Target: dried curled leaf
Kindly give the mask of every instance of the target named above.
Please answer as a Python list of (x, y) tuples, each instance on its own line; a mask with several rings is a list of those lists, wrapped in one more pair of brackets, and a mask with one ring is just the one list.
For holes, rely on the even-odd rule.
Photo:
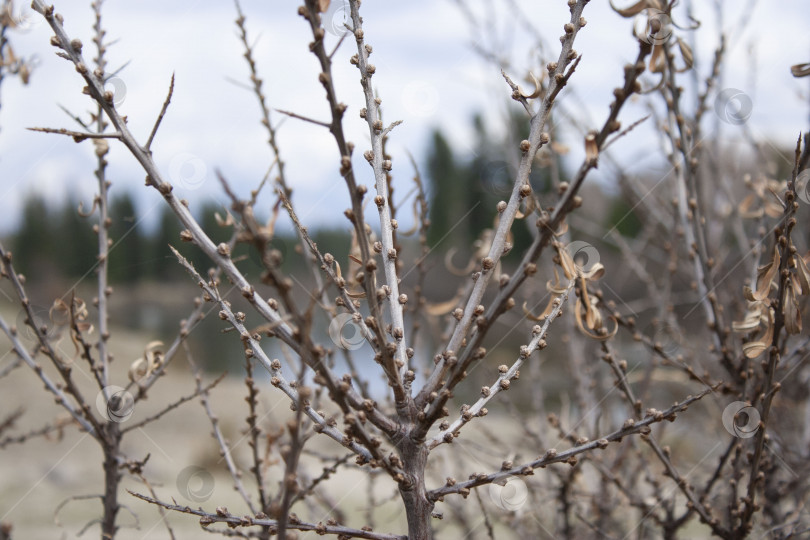
[(461, 269), (455, 266), (452, 261), (453, 257), (457, 251), (455, 247), (451, 247), (445, 254), (444, 262), (447, 270), (452, 274), (458, 276), (467, 276), (473, 271), (475, 267), (475, 263), (473, 260), (469, 261), (467, 267)]
[(235, 221), (233, 217), (230, 212), (226, 212), (226, 218), (223, 219), (219, 213), (215, 212), (214, 216), (218, 226), (222, 227), (226, 227), (234, 225)]
[(425, 312), (430, 315), (445, 315), (455, 308), (463, 299), (463, 295), (460, 291), (450, 300), (435, 304), (427, 304), (425, 308)]
[(349, 291), (347, 290), (346, 294), (351, 298), (359, 299), (360, 298), (366, 298), (366, 292), (364, 291), (355, 292)]
[[(613, 331), (609, 331), (604, 327), (601, 313), (598, 308), (598, 300), (592, 297), (590, 298), (584, 295), (587, 300), (578, 297), (576, 302), (575, 311), (575, 317), (577, 325), (582, 333), (591, 338), (600, 341), (605, 341), (610, 339), (615, 336), (618, 330), (618, 324), (612, 316), (610, 318), (614, 323)], [(584, 322), (583, 319), (583, 311), (584, 313)]]
[(685, 67), (675, 70), (680, 73), (687, 71), (692, 68), (694, 60), (693, 53), (691, 47), (684, 41), (680, 38), (677, 38), (677, 42), (681, 56), (684, 61)]
[(810, 251), (804, 257), (801, 257), (797, 252), (794, 256), (794, 260), (797, 272), (796, 273), (801, 288), (800, 289), (802, 295), (810, 295), (810, 271), (808, 268), (808, 262), (810, 262)]
[(536, 322), (543, 321), (551, 313), (555, 306), (555, 302), (568, 291), (568, 285), (563, 285), (560, 281), (556, 268), (553, 268), (555, 282), (548, 281), (546, 285), (547, 290), (552, 293), (546, 306), (542, 313), (539, 315), (534, 315), (528, 308), (526, 300), (524, 302), (522, 307), (524, 315), (529, 319)]
[(525, 94), (518, 86), (518, 90), (521, 97), (525, 99), (533, 99), (538, 97), (542, 94), (543, 90), (542, 84), (542, 80), (544, 76), (539, 80), (533, 73), (529, 72), (529, 76), (534, 84), (536, 89), (530, 94)]
[(798, 64), (791, 66), (791, 72), (794, 77), (799, 78), (803, 77), (810, 76), (810, 63), (805, 63), (803, 64)]
[[(581, 266), (574, 261), (574, 254), (582, 252), (587, 254), (586, 248), (596, 250), (584, 242), (574, 242), (568, 246), (564, 246), (558, 242), (554, 244), (559, 256), (560, 264), (567, 279), (571, 279), (575, 277), (581, 277), (589, 281), (595, 281), (600, 279), (604, 276), (605, 270), (604, 266), (599, 262), (588, 261), (588, 268), (586, 269)], [(572, 254), (571, 249), (578, 244), (586, 246), (579, 249)]]
[(634, 17), (646, 9), (651, 8), (661, 10), (663, 6), (661, 4), (659, 0), (640, 0), (633, 4), (625, 8), (621, 9), (615, 6), (612, 0), (610, 0), (610, 6), (614, 11), (624, 18)]
[(80, 217), (86, 218), (91, 216), (95, 211), (99, 205), (99, 201), (98, 197), (94, 197), (91, 208), (86, 213), (84, 210), (84, 203), (80, 200), (79, 202), (77, 211)]
[(523, 219), (527, 216), (533, 213), (537, 207), (536, 201), (533, 195), (524, 198), (525, 204), (526, 206), (525, 211), (522, 211), (519, 206), (514, 219)]
[(746, 315), (743, 321), (737, 322), (736, 321), (732, 322), (732, 330), (739, 333), (748, 333), (758, 329), (762, 321), (762, 315), (759, 309), (749, 309), (746, 313)]
[(757, 339), (753, 341), (743, 344), (742, 348), (744, 353), (747, 358), (752, 359), (756, 358), (771, 346), (774, 330), (774, 315), (773, 310), (769, 308), (762, 309), (766, 312), (767, 319), (766, 322), (766, 328), (764, 334)]
[(525, 317), (533, 321), (537, 322), (544, 321), (548, 314), (552, 311), (553, 307), (553, 302), (556, 297), (552, 296), (543, 312), (539, 315), (534, 315), (528, 307), (527, 301), (524, 301), (522, 308)]
[(406, 237), (413, 235), (419, 228), (420, 221), (419, 212), (419, 208), (420, 202), (417, 197), (413, 202), (412, 210), (413, 214), (413, 224), (411, 228), (407, 230), (398, 230), (397, 234), (401, 236)]
[(562, 294), (566, 291), (567, 287), (560, 282), (556, 267), (554, 267), (553, 272), (555, 281), (552, 285), (551, 281), (546, 282), (546, 287), (548, 291), (557, 294)]
[(64, 326), (68, 324), (70, 320), (70, 308), (62, 299), (55, 299), (49, 311), (49, 317), (51, 322), (57, 326)]
[[(357, 292), (350, 291), (347, 287), (346, 293), (348, 297), (357, 299), (362, 298), (366, 298), (366, 293), (362, 289)], [(335, 273), (337, 280), (343, 279), (341, 267), (338, 261), (335, 260), (333, 264), (335, 265)], [(350, 264), (351, 269), (352, 263), (359, 266), (359, 259), (349, 254)], [(350, 283), (360, 286), (353, 281)]]
[(791, 274), (791, 278), (787, 280), (784, 292), (783, 305), (783, 312), (786, 330), (788, 334), (795, 335), (801, 333), (802, 326), (801, 311), (796, 293), (796, 289), (800, 286), (795, 276)]
[(754, 203), (758, 200), (754, 194), (749, 194), (738, 204), (738, 212), (740, 217), (749, 219), (754, 218), (759, 218), (763, 216), (764, 212), (763, 208), (753, 209)]
[(757, 279), (756, 290), (751, 292), (753, 300), (757, 300), (761, 301), (767, 298), (774, 283), (774, 279), (779, 269), (781, 261), (781, 257), (778, 249), (774, 246), (773, 257), (769, 263), (762, 266), (757, 269)]
[(52, 322), (58, 326), (64, 326), (70, 324), (74, 325), (81, 332), (92, 332), (94, 327), (91, 323), (86, 320), (89, 318), (89, 312), (85, 301), (78, 297), (74, 297), (71, 303), (66, 303), (60, 299), (56, 299), (49, 311), (49, 316)]
[(318, 0), (317, 4), (319, 13), (323, 13), (327, 11), (329, 7), (330, 3), (330, 0)]
[(555, 141), (551, 141), (550, 147), (553, 152), (558, 155), (567, 155), (571, 149), (566, 145), (562, 144)]
[(162, 350), (163, 342), (158, 340), (147, 343), (143, 356), (136, 359), (131, 365), (128, 374), (130, 381), (135, 382), (151, 374), (162, 365), (164, 358), (164, 354)]
[(652, 51), (649, 62), (649, 70), (653, 73), (664, 73), (666, 66), (666, 56), (664, 47), (660, 44), (656, 44)]

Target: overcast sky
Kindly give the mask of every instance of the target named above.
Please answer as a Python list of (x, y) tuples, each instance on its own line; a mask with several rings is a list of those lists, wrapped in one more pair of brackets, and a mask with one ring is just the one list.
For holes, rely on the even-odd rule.
[[(236, 32), (234, 4), (224, 0), (108, 0), (103, 7), (108, 38), (119, 40), (108, 52), (111, 70), (129, 61), (116, 84), (118, 107), (141, 142), (145, 140), (164, 99), (172, 72), (176, 74), (175, 96), (153, 147), (156, 161), (181, 194), (196, 205), (207, 199), (225, 201), (213, 172), (219, 168), (245, 196), (272, 163), (254, 94), (237, 85), (247, 83), (248, 71)], [(510, 92), (495, 66), (482, 60), (470, 46), (493, 47), (513, 62), (511, 76), (522, 83), (530, 69), (536, 72), (560, 51), (558, 37), (568, 16), (565, 0), (468, 2), (486, 24), (474, 29), (452, 0), (412, 0), (405, 2), (366, 0), (362, 7), (366, 39), (374, 47), (375, 87), (382, 99), (386, 121), (404, 120), (389, 139), (396, 179), (405, 182), (413, 175), (405, 151), (410, 151), (423, 165), (431, 128), (442, 127), (460, 156), (471, 157), (471, 115), (482, 110), (495, 131), (508, 105)], [(57, 57), (49, 44), (50, 28), (33, 13), (22, 31), (11, 34), (16, 55), (35, 58), (36, 67), (27, 86), (7, 78), (0, 89), (0, 232), (8, 232), (18, 218), (23, 199), (38, 191), (56, 204), (70, 194), (88, 204), (95, 190), (92, 144), (74, 144), (70, 138), (25, 131), (30, 126), (77, 127), (59, 108), (59, 104), (80, 115), (91, 109), (89, 99), (81, 94), (82, 80), (68, 62)], [(800, 130), (808, 130), (808, 80), (791, 78), (790, 65), (810, 61), (810, 8), (805, 0), (762, 1), (726, 0), (722, 28), (728, 33), (739, 27), (747, 6), (754, 5), (753, 16), (743, 32), (732, 32), (721, 88), (737, 98), (723, 114), (735, 114), (735, 107), (747, 108), (745, 126), (708, 121), (707, 126), (722, 125), (724, 137), (739, 137), (744, 129), (782, 145), (793, 145)], [(295, 12), (301, 2), (242, 0), (270, 106), (328, 120), (316, 58), (307, 50), (311, 38), (305, 21)], [(631, 34), (633, 22), (618, 16), (604, 0), (593, 0), (584, 11), (588, 22), (574, 45), (584, 58), (560, 102), (588, 127), (602, 126), (613, 87), (622, 83), (621, 66), (636, 55), (637, 45)], [(341, 211), (349, 205), (338, 170), (338, 149), (325, 128), (286, 118), (279, 129), (279, 141), (298, 210), (307, 225), (346, 223)], [(364, 182), (372, 186), (371, 170), (361, 157), (368, 144), (367, 125), (356, 115), (363, 103), (358, 73), (349, 63), (355, 41), (346, 39), (336, 56), (335, 77), (339, 98), (350, 106), (344, 121), (350, 139), (356, 143), (355, 166)], [(156, 191), (143, 187), (144, 174), (123, 147), (114, 144), (110, 156), (113, 192), (132, 191), (145, 218), (161, 201)], [(713, 1), (694, 2), (702, 27), (696, 32), (674, 28), (675, 35), (693, 42), (702, 80), (720, 35)], [(614, 147), (618, 158), (635, 173), (660, 166), (651, 125), (628, 136)], [(67, 32), (85, 42), (85, 58), (91, 58), (92, 16), (88, 2), (56, 0), (56, 10), (64, 15)], [(331, 1), (328, 42), (335, 43), (343, 21), (341, 0)], [(526, 24), (515, 24), (512, 5), (517, 5), (544, 39), (545, 49), (539, 52)], [(560, 142), (572, 146), (571, 160), (580, 157), (581, 138), (571, 129), (559, 131)], [(621, 113), (624, 126), (647, 114), (641, 100)], [(609, 171), (599, 170), (592, 181), (610, 182)], [(676, 11), (675, 23), (689, 25), (683, 10)], [(282, 115), (273, 112), (274, 123), (282, 123)], [(494, 5), (488, 12), (479, 6)], [(686, 87), (690, 76), (682, 75)]]

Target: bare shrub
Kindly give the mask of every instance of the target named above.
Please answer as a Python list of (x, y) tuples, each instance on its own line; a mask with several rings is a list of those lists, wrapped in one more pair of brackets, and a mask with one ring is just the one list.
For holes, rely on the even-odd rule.
[[(72, 294), (43, 309), (33, 305), (10, 252), (1, 246), (2, 275), (23, 311), (16, 325), (0, 319), (16, 359), (1, 369), (6, 378), (25, 363), (70, 418), (11, 436), (23, 413), (15, 406), (0, 422), (0, 448), (24, 442), (35, 445), (43, 434), (71, 427), (92, 437), (102, 449), (103, 493), (85, 496), (101, 501), (101, 538), (114, 538), (121, 527), (120, 511), (190, 514), (209, 532), (246, 537), (291, 537), (309, 531), (346, 538), (517, 537), (799, 537), (810, 527), (806, 509), (810, 433), (806, 334), (801, 331), (810, 283), (807, 225), (809, 141), (798, 141), (785, 178), (776, 176), (774, 159), (758, 140), (751, 143), (752, 162), (738, 169), (725, 164), (722, 143), (706, 135), (707, 113), (730, 125), (745, 125), (753, 102), (743, 91), (717, 87), (726, 44), (721, 38), (709, 66), (699, 65), (684, 33), (700, 30), (676, 24), (675, 2), (644, 0), (618, 11), (634, 29), (637, 48), (599, 124), (582, 129), (583, 159), (566, 175), (560, 170), (551, 119), (563, 89), (574, 84), (582, 57), (573, 44), (586, 27), (587, 0), (568, 0), (570, 15), (534, 89), (524, 91), (504, 68), (507, 90), (524, 111), (526, 136), (484, 170), (515, 170), (490, 213), (496, 224), (473, 246), (460, 246), (473, 254), (452, 302), (429, 302), (428, 198), (418, 170), (412, 180), (395, 180), (414, 200), (394, 196), (394, 165), (385, 145), (400, 121), (384, 122), (373, 82), (379, 75), (373, 61), (374, 20), (364, 27), (359, 1), (307, 0), (299, 7), (320, 72), (293, 76), (323, 87), (329, 115), (318, 119), (296, 110), (282, 114), (330, 131), (352, 206), (344, 211), (353, 233), (348, 253), (323, 253), (297, 214), (277, 141), (276, 116), (266, 97), (240, 7), (236, 22), (275, 167), (246, 199), (219, 173), (232, 210), (220, 221), (232, 234), (230, 242), (215, 243), (175, 192), (174, 183), (194, 183), (195, 174), (159, 169), (150, 150), (173, 95), (174, 77), (150, 134), (135, 135), (118, 109), (108, 70), (100, 1), (96, 1), (93, 60), (53, 7), (35, 0), (33, 6), (49, 25), (56, 53), (74, 66), (95, 109), (91, 123), (77, 117), (79, 129), (36, 127), (95, 147), (98, 190), (92, 209), (98, 241), (97, 297), (89, 304)], [(207, 255), (214, 267), (206, 273), (171, 248), (201, 293), (172, 344), (149, 343), (124, 380), (114, 378), (110, 364), (108, 189), (106, 158), (111, 144), (124, 145), (146, 174), (146, 184), (168, 205), (184, 228), (176, 241), (190, 243)], [(214, 467), (190, 466), (176, 471), (176, 485), (157, 485), (146, 455), (129, 456), (124, 442), (130, 433), (160, 419), (192, 399), (201, 402), (242, 507), (228, 507), (211, 499)], [(247, 448), (234, 453), (211, 400), (221, 376), (206, 384), (187, 342), (192, 327), (211, 310), (217, 313), (228, 341), (244, 362)], [(670, 170), (651, 180), (624, 173), (607, 150), (644, 122), (654, 123)], [(597, 166), (613, 172), (627, 207), (639, 224), (631, 236), (590, 219), (582, 185)], [(358, 118), (367, 125), (370, 148), (348, 141), (343, 125), (359, 120), (342, 101), (331, 69), (337, 61), (356, 65), (365, 105)], [(133, 421), (133, 411), (158, 390), (160, 377), (182, 351), (196, 374), (188, 394)], [(273, 243), (278, 219), (294, 225), (309, 276), (290, 275)], [(258, 394), (267, 390), (285, 395), (291, 410), (267, 423)], [(233, 251), (246, 243), (265, 270), (259, 278), (247, 277)], [(620, 121), (625, 104), (640, 97), (650, 101), (651, 117)], [(540, 194), (531, 187), (530, 173), (547, 168), (554, 189)], [(415, 210), (414, 232), (401, 231), (396, 217), (408, 202)], [(363, 488), (362, 509), (335, 497), (349, 485)], [(531, 240), (509, 261), (516, 226), (527, 228)], [(699, 72), (695, 103), (684, 98), (682, 80)], [(123, 492), (122, 474), (138, 479), (144, 489)], [(79, 366), (92, 376), (93, 392), (75, 379)], [(380, 507), (399, 507), (405, 519), (383, 518)], [(374, 186), (361, 184), (359, 168), (372, 168)], [(268, 223), (257, 219), (260, 205), (273, 209)], [(72, 357), (57, 344), (65, 336), (76, 349)], [(496, 51), (480, 49), (484, 57), (505, 66)], [(807, 66), (796, 65), (794, 76), (808, 75)]]

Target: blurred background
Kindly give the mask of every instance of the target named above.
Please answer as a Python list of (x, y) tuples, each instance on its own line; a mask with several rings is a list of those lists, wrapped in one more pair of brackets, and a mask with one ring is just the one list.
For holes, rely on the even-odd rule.
[[(427, 193), (430, 221), (424, 295), (430, 306), (452, 303), (471, 257), (492, 226), (497, 201), (508, 198), (520, 155), (518, 144), (528, 134), (528, 118), (501, 75), (502, 69), (527, 92), (559, 53), (559, 36), (568, 17), (566, 2), (417, 0), (395, 3), (366, 1), (363, 6), (367, 42), (374, 46), (375, 83), (386, 123), (401, 120), (388, 139), (404, 261), (420, 256), (418, 234), (404, 235), (414, 225), (415, 175), (420, 175)], [(274, 164), (234, 20), (238, 14), (233, 3), (211, 0), (104, 2), (103, 24), (111, 41), (108, 72), (122, 68), (108, 86), (136, 137), (146, 139), (164, 101), (172, 74), (176, 77), (174, 96), (153, 146), (155, 160), (215, 242), (228, 240), (232, 230), (222, 226), (231, 205), (216, 175), (221, 173), (236, 194), (247, 200)], [(93, 108), (72, 65), (54, 54), (48, 25), (22, 1), (10, 15), (18, 26), (6, 36), (27, 69), (3, 80), (0, 89), (0, 233), (44, 318), (54, 298), (94, 297), (97, 239), (92, 227), (97, 217), (83, 218), (97, 192), (93, 143), (30, 131), (29, 127), (78, 128), (70, 114), (86, 118)], [(796, 138), (810, 124), (810, 78), (792, 78), (789, 66), (810, 61), (810, 13), (804, 0), (779, 2), (680, 2), (672, 22), (675, 33), (693, 48), (695, 69), (681, 76), (690, 110), (709, 73), (721, 33), (726, 34), (725, 59), (702, 126), (735, 193), (744, 194), (744, 174), (758, 167), (766, 177), (783, 181), (790, 173)], [(334, 141), (325, 128), (285, 116), (279, 109), (323, 121), (329, 117), (306, 22), (297, 13), (298, 3), (243, 0), (242, 5), (296, 211), (321, 249), (347, 267), (352, 230), (342, 211), (350, 206)], [(172, 341), (199, 291), (167, 249), (173, 244), (203, 272), (210, 263), (193, 245), (180, 243), (178, 222), (155, 190), (144, 187), (144, 173), (122, 145), (111, 144), (107, 177), (112, 181), (109, 274), (114, 289), (110, 308), (121, 377), (150, 340)], [(648, 314), (655, 310), (630, 272), (622, 271), (622, 253), (604, 234), (611, 230), (630, 240), (641, 230), (641, 217), (617, 178), (632, 177), (657, 197), (656, 185), (671, 172), (660, 132), (663, 107), (639, 95), (620, 113), (623, 126), (651, 117), (613, 145), (580, 191), (585, 205), (570, 222), (573, 237), (593, 244), (610, 277), (606, 296), (646, 323), (641, 330), (674, 349), (691, 346), (683, 335), (667, 335)], [(553, 141), (539, 156), (530, 181), (538, 199), (553, 203), (558, 181), (567, 179), (584, 158), (584, 133), (602, 126), (625, 63), (634, 61), (638, 48), (631, 19), (622, 18), (604, 1), (592, 1), (585, 11), (588, 23), (575, 42), (582, 59), (568, 87), (558, 96), (548, 129)], [(335, 53), (334, 75), (339, 99), (349, 105), (343, 124), (355, 146), (354, 166), (360, 182), (373, 187), (372, 172), (361, 155), (369, 145), (358, 73), (349, 63), (355, 42), (347, 38)], [(171, 421), (148, 432), (157, 469), (176, 472), (177, 464), (159, 448), (168, 447), (177, 462), (220, 464), (210, 440), (198, 444), (194, 434), (205, 432), (206, 418), (202, 414), (184, 427), (184, 449), (171, 445), (178, 425)], [(196, 361), (212, 373), (244, 374), (242, 351), (222, 335), (222, 321), (210, 316), (194, 328), (191, 345)], [(271, 245), (305, 305), (312, 282), (289, 218), (281, 211)], [(491, 366), (512, 362), (530, 327), (518, 308), (504, 316), (489, 346)], [(70, 34), (83, 40), (86, 58), (92, 53), (93, 18), (88, 2), (62, 2), (56, 5)], [(328, 45), (338, 46), (349, 17), (346, 2), (333, 0), (325, 16)], [(231, 377), (221, 398), (223, 415), (242, 423), (245, 411), (230, 407), (245, 390), (241, 380)], [(531, 239), (533, 221), (513, 226), (515, 248), (502, 262), (507, 274)], [(420, 355), (429, 366), (448, 310), (435, 309), (438, 323), (423, 333)], [(247, 277), (258, 282), (262, 272), (256, 251), (240, 244), (233, 255)], [(537, 314), (544, 308), (551, 264), (521, 300)], [(80, 456), (65, 478), (51, 475), (45, 485), (73, 486), (92, 472)], [(24, 319), (5, 283), (2, 315), (22, 328)], [(260, 221), (271, 218), (277, 199), (266, 187), (255, 205)], [(543, 385), (549, 390), (571, 384), (564, 369), (551, 368)], [(40, 487), (21, 475), (9, 490), (16, 498)], [(169, 376), (172, 385), (188, 384), (186, 365), (178, 360)], [(40, 388), (32, 382), (4, 389), (21, 399)], [(5, 507), (18, 524), (34, 499)], [(40, 402), (28, 405), (33, 416), (47, 418), (54, 410)], [(473, 390), (493, 377), (482, 371), (471, 376)], [(316, 329), (319, 342), (330, 340), (326, 323)], [(271, 356), (284, 354), (271, 339), (264, 341)], [(558, 405), (566, 392), (549, 391), (545, 397)], [(681, 298), (686, 313), (697, 300), (685, 292)], [(412, 287), (417, 277), (406, 265), (405, 288)], [(533, 399), (531, 384), (514, 403)], [(666, 402), (684, 394), (678, 389), (660, 396)], [(653, 88), (659, 79), (647, 74), (645, 88)], [(378, 392), (385, 388), (381, 378), (371, 381)], [(574, 327), (560, 329), (563, 344)], [(48, 477), (50, 464), (37, 470)], [(239, 294), (230, 294), (239, 309)]]
[[(447, 249), (461, 247), (457, 266), (463, 268), (471, 243), (492, 223), (493, 205), (508, 194), (518, 158), (517, 144), (527, 132), (527, 115), (510, 97), (500, 69), (531, 92), (531, 74), (542, 76), (545, 64), (556, 57), (562, 22), (568, 19), (565, 2), (460, 2), (448, 1), (363, 5), (377, 71), (374, 81), (386, 121), (403, 120), (388, 139), (403, 231), (413, 226), (413, 157), (427, 189), (432, 224), (428, 240), (437, 261), (433, 283), (439, 282)], [(224, 217), (230, 204), (215, 174), (219, 171), (243, 199), (259, 184), (273, 162), (234, 22), (236, 6), (220, 1), (123, 3), (111, 0), (104, 4), (103, 23), (113, 44), (107, 52), (110, 72), (122, 68), (108, 86), (136, 136), (146, 137), (165, 98), (172, 73), (176, 76), (175, 93), (154, 145), (155, 159), (215, 239), (227, 239), (228, 231), (216, 225), (215, 212)], [(27, 131), (28, 127), (78, 127), (67, 113), (84, 117), (92, 104), (80, 91), (82, 82), (69, 63), (57, 57), (49, 44), (50, 28), (22, 1), (12, 9), (19, 27), (9, 34), (15, 55), (27, 63), (30, 73), (3, 81), (0, 121), (0, 235), (13, 250), (17, 267), (42, 286), (43, 302), (92, 278), (96, 251), (92, 220), (79, 217), (78, 206), (89, 209), (95, 192), (93, 144), (76, 144), (69, 138)], [(682, 2), (672, 19), (676, 33), (693, 47), (696, 67), (686, 77), (686, 102), (693, 100), (709, 69), (722, 30), (728, 37), (716, 100), (711, 98), (703, 130), (734, 163), (747, 159), (747, 144), (756, 139), (772, 155), (790, 156), (797, 135), (810, 118), (808, 79), (793, 79), (789, 66), (808, 60), (810, 44), (804, 32), (810, 16), (801, 0), (783, 2), (778, 11), (765, 2)], [(107, 177), (112, 180), (110, 278), (127, 299), (117, 320), (132, 327), (161, 333), (178, 314), (155, 304), (188, 280), (166, 248), (177, 243), (179, 228), (156, 192), (143, 187), (143, 173), (121, 145), (112, 144)], [(583, 58), (571, 83), (558, 99), (551, 123), (552, 151), (540, 156), (566, 176), (583, 159), (583, 133), (602, 124), (614, 87), (621, 83), (621, 66), (635, 57), (634, 20), (621, 18), (606, 2), (592, 2), (586, 11), (589, 24), (576, 40)], [(338, 169), (338, 152), (327, 130), (270, 110), (296, 211), (326, 252), (347, 253), (350, 225), (341, 212), (350, 205)], [(320, 119), (328, 118), (315, 57), (308, 52), (309, 32), (294, 3), (241, 2), (269, 107)], [(660, 149), (656, 105), (642, 96), (621, 112), (624, 126), (652, 113), (653, 117), (624, 137), (587, 181), (586, 211), (597, 227), (632, 234), (633, 214), (615, 179), (619, 173), (655, 181), (670, 170)], [(349, 105), (344, 124), (357, 149), (355, 167), (362, 183), (374, 184), (361, 155), (369, 143), (366, 124), (356, 115), (363, 104), (356, 71), (347, 61), (354, 43), (347, 39), (337, 51), (334, 70), (340, 99)], [(74, 2), (56, 6), (72, 35), (81, 37), (90, 51), (93, 19), (88, 4)], [(301, 262), (289, 221), (282, 213), (273, 245), (293, 272)], [(346, 1), (333, 0), (325, 15), (328, 43), (337, 44), (349, 19)], [(548, 168), (537, 167), (532, 182), (537, 194), (551, 190)], [(255, 209), (262, 218), (268, 218), (276, 199), (266, 189)], [(181, 246), (198, 268), (208, 268), (204, 256), (190, 246)], [(782, 169), (771, 173), (784, 180), (791, 160), (781, 158)], [(516, 227), (517, 246), (529, 238), (522, 227)], [(244, 249), (245, 264), (260, 263)], [(700, 20), (700, 31), (681, 30), (695, 25)]]

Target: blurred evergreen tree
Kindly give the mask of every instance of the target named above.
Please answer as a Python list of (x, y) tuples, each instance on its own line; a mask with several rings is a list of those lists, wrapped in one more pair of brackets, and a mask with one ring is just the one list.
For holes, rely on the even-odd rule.
[(428, 234), (428, 244), (435, 248), (441, 240), (446, 242), (447, 246), (468, 244), (467, 232), (464, 228), (456, 226), (464, 211), (467, 207), (465, 193), (465, 168), (463, 164), (457, 163), (453, 151), (443, 133), (437, 129), (432, 135), (432, 145), (428, 157), (427, 170), (431, 183), (431, 196), (429, 208), (431, 224)]
[[(466, 158), (455, 153), (444, 134), (439, 130), (434, 131), (427, 159), (427, 174), (431, 186), (429, 207), (431, 226), (428, 236), (429, 245), (443, 252), (452, 246), (461, 247), (470, 246), (486, 228), (494, 228), (496, 215), (495, 207), (499, 201), (509, 199), (520, 159), (519, 142), (528, 137), (528, 124), (525, 120), (525, 112), (513, 109), (510, 113), (510, 131), (505, 136), (494, 137), (479, 114), (472, 119), (475, 136), (473, 147)], [(529, 179), (536, 197), (548, 193), (551, 187), (550, 172), (536, 161)], [(515, 223), (512, 228), (515, 248), (522, 248), (530, 242), (531, 236), (525, 225)], [(512, 254), (519, 253), (521, 249), (513, 249)]]
[(631, 207), (627, 200), (623, 198), (615, 198), (612, 202), (607, 221), (604, 227), (606, 232), (614, 229), (624, 237), (631, 238), (635, 238), (641, 230), (642, 222), (634, 207)]
[(53, 216), (49, 211), (43, 197), (39, 195), (31, 195), (26, 198), (23, 207), (22, 221), (12, 242), (15, 269), (34, 280), (45, 278), (48, 274), (58, 270), (58, 266), (53, 249), (56, 244), (54, 234), (59, 225), (53, 221)]
[(129, 193), (113, 198), (110, 204), (109, 214), (111, 221), (109, 236), (113, 243), (109, 253), (109, 277), (112, 282), (133, 283), (147, 276), (143, 275), (148, 271), (147, 264), (145, 260), (145, 242), (138, 222), (139, 218), (137, 214), (133, 199)]
[(58, 226), (52, 237), (56, 240), (53, 249), (64, 275), (74, 278), (82, 277), (95, 269), (98, 258), (98, 238), (92, 228), (97, 222), (97, 212), (87, 217), (80, 216), (78, 210), (78, 202), (70, 196), (65, 201), (58, 215)]
[[(211, 239), (215, 244), (228, 241), (232, 233), (232, 227), (224, 227), (220, 226), (216, 219), (217, 212), (224, 220), (226, 217), (226, 210), (220, 205), (213, 202), (205, 202), (196, 217), (201, 226), (207, 233)], [(209, 257), (198, 247), (193, 244), (189, 244), (187, 249), (183, 249), (174, 242), (175, 247), (185, 255), (201, 275), (204, 275), (213, 265)], [(234, 249), (233, 258), (235, 259), (244, 254)]]
[(173, 246), (186, 256), (189, 250), (184, 247), (180, 237), (181, 225), (169, 206), (162, 204), (157, 228), (149, 243), (150, 262), (147, 274), (151, 279), (162, 281), (171, 281), (186, 278), (186, 273), (170, 250), (169, 245)]

